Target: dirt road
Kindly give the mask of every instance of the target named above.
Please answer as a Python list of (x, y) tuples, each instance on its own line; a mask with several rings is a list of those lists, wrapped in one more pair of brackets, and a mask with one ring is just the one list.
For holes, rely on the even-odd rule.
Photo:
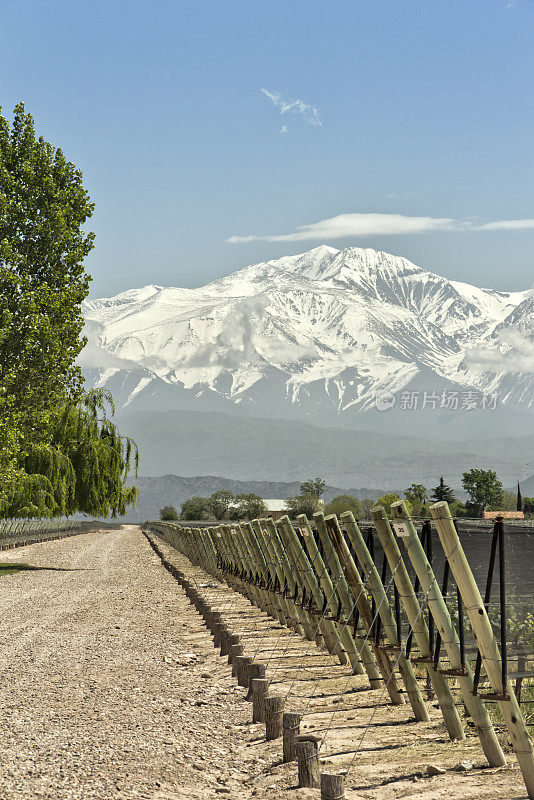
[(249, 752), (240, 731), (251, 715), (222, 660), (216, 655), (206, 628), (137, 528), (130, 527), (119, 531), (92, 533), (2, 553), (2, 560), (68, 568), (73, 571), (27, 571), (0, 578), (1, 617), (0, 624), (0, 798), (108, 799), (143, 798), (166, 800), (177, 798), (249, 797), (248, 791), (237, 790), (256, 765), (256, 754)]

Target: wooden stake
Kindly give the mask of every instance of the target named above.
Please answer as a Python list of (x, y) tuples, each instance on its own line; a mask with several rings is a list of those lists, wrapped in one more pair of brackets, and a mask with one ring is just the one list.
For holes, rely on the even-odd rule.
[(252, 694), (253, 712), (253, 723), (265, 722), (265, 714), (264, 703), (268, 690), (269, 683), (267, 679), (263, 678), (253, 678), (250, 682), (250, 686)]
[[(365, 553), (359, 545), (357, 552), (357, 557), (362, 556), (367, 568), (365, 572), (367, 585), (375, 601), (379, 616), (382, 621), (384, 632), (390, 644), (395, 647), (400, 647), (394, 620), (387, 596), (374, 562), (361, 538)], [(336, 518), (333, 514), (325, 519), (331, 539), (354, 597), (357, 598), (364, 593), (362, 581)], [(401, 651), (396, 659), (415, 717), (417, 721), (429, 721), (430, 718), (416, 679), (412, 666)], [(353, 518), (346, 520), (350, 527), (358, 528)], [(356, 544), (360, 544), (357, 536), (355, 537)]]
[(267, 742), (281, 737), (283, 730), (283, 719), (284, 697), (279, 695), (267, 695), (264, 700), (266, 735)]
[(497, 699), (498, 705), (509, 732), (512, 742), (523, 776), (529, 798), (534, 798), (534, 748), (510, 680), (503, 687), (501, 656), (480, 592), (464, 552), (447, 503), (442, 501), (434, 504), (430, 508), (443, 548), (463, 600), (487, 675)]
[(298, 766), (298, 782), (299, 788), (318, 788), (320, 785), (320, 777), (318, 751), (319, 738), (314, 736), (298, 736), (295, 742), (295, 750)]
[[(385, 554), (398, 591), (399, 597), (403, 605), (421, 656), (429, 658), (431, 654), (428, 629), (425, 622), (420, 605), (397, 543), (389, 525), (384, 509), (375, 506), (371, 512), (378, 536)], [(450, 738), (460, 740), (465, 738), (465, 732), (446, 678), (429, 662), (427, 667), (442, 713)], [(347, 530), (351, 544), (355, 547), (354, 535), (356, 539), (363, 539), (362, 535), (358, 528), (356, 533), (351, 524), (347, 524)], [(342, 514), (341, 519), (345, 521), (346, 514)]]
[(345, 800), (345, 778), (343, 774), (323, 773), (321, 775), (321, 800)]
[(265, 678), (266, 672), (266, 665), (262, 663), (256, 662), (252, 662), (247, 671), (247, 680), (248, 692), (246, 698), (247, 701), (253, 701), (252, 684), (252, 680), (259, 678)]
[(462, 665), (460, 646), (458, 637), (440, 588), (415, 528), (402, 500), (391, 505), (394, 518), (402, 520), (409, 534), (401, 538), (418, 577), (434, 620), (449, 658), (451, 667), (460, 673), (457, 678), (465, 705), (474, 722), (485, 754), (490, 766), (504, 766), (506, 760), (485, 705), (479, 697), (472, 694), (473, 686), (473, 675), (468, 664)]
[(287, 712), (283, 714), (283, 762), (289, 762), (295, 760), (296, 756), (295, 751), (295, 741), (300, 732), (300, 724), (302, 717), (299, 713)]
[(236, 670), (237, 684), (245, 688), (248, 688), (248, 682), (246, 682), (247, 671), (253, 660), (251, 656), (239, 655), (236, 659)]
[(231, 645), (229, 657), (231, 656), (232, 660), (232, 676), (235, 677), (237, 676), (237, 658), (243, 654), (244, 649), (244, 645), (241, 644)]
[[(313, 515), (331, 568), (333, 578), (337, 583), (346, 616), (351, 616), (355, 603), (360, 615), (361, 621), (368, 636), (371, 629), (373, 620), (370, 606), (365, 592), (361, 588), (361, 579), (356, 569), (355, 580), (359, 581), (360, 587), (356, 590), (350, 590), (337, 554), (330, 536), (330, 529), (334, 530), (335, 526), (339, 527), (336, 518), (329, 517), (328, 527), (322, 512)], [(399, 691), (392, 665), (386, 652), (374, 643), (371, 644), (377, 665), (392, 703), (396, 705), (404, 704), (404, 697)], [(364, 665), (369, 674), (368, 667), (364, 659)]]

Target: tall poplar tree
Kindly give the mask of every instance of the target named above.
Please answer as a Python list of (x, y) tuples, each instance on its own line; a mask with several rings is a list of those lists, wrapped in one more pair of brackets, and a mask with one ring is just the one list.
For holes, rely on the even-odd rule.
[[(93, 247), (94, 234), (83, 229), (95, 209), (83, 185), (82, 172), (66, 159), (62, 151), (35, 134), (34, 120), (21, 103), (16, 106), (12, 123), (0, 113), (0, 515), (61, 514), (91, 507), (90, 513), (120, 513), (129, 495), (122, 496), (115, 480), (124, 457), (129, 462), (132, 445), (123, 441), (105, 413), (103, 396), (84, 392), (81, 372), (75, 361), (85, 344), (81, 306), (88, 293), (90, 279), (82, 263)], [(86, 483), (88, 463), (99, 502), (81, 502), (80, 489)], [(57, 440), (60, 428), (69, 431), (69, 442)]]

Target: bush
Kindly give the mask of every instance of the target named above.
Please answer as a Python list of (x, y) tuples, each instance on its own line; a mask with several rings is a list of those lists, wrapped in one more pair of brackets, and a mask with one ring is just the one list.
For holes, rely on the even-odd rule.
[(350, 495), (342, 495), (333, 499), (325, 508), (325, 514), (334, 514), (338, 515), (351, 510), (356, 520), (363, 518), (363, 507), (359, 500), (355, 497)]
[(196, 520), (200, 521), (213, 519), (213, 514), (211, 508), (209, 499), (196, 496), (184, 501), (181, 506), (180, 520)]
[(288, 515), (293, 518), (301, 514), (305, 514), (308, 517), (313, 517), (311, 516), (322, 508), (318, 495), (313, 493), (306, 493), (286, 500), (286, 507), (288, 511)]
[(167, 521), (175, 521), (179, 520), (179, 515), (175, 507), (171, 505), (167, 505), (160, 509), (159, 516), (160, 514), (160, 520)]

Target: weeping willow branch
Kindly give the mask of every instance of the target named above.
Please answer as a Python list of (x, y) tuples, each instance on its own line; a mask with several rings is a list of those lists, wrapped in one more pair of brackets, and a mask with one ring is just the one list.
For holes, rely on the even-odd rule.
[(77, 404), (67, 402), (51, 416), (46, 444), (32, 444), (22, 456), (15, 486), (0, 512), (5, 516), (15, 517), (52, 516), (66, 516), (79, 512), (102, 517), (115, 517), (125, 514), (128, 507), (137, 501), (138, 487), (125, 485), (130, 472), (137, 476), (139, 457), (137, 445), (131, 438), (121, 435), (113, 421), (114, 407), (110, 392), (103, 390), (89, 390)]

